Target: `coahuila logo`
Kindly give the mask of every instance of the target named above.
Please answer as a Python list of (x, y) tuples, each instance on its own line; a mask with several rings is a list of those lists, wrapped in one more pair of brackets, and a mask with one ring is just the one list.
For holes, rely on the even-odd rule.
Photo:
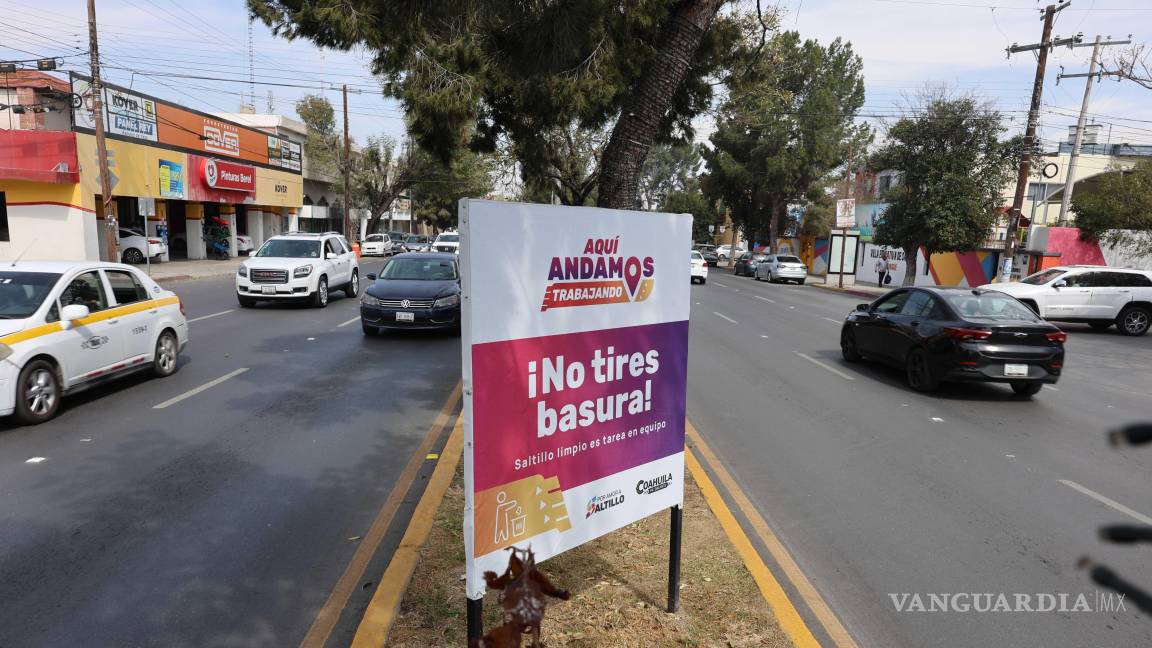
[(548, 276), (549, 283), (544, 294), (541, 311), (556, 308), (645, 301), (651, 295), (654, 281), (654, 262), (653, 257), (619, 256), (620, 236), (606, 239), (588, 239), (581, 256), (555, 257), (551, 260)]
[(593, 515), (623, 503), (625, 498), (623, 493), (617, 489), (607, 494), (599, 495), (592, 497), (589, 501), (586, 513), (586, 519)]
[(649, 480), (640, 480), (636, 486), (636, 492), (638, 495), (651, 494), (664, 489), (670, 485), (673, 477), (671, 473), (668, 473)]

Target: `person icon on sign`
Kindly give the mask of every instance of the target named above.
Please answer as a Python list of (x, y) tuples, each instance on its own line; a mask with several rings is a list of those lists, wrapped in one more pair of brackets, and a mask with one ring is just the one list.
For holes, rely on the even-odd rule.
[(497, 506), (494, 539), (495, 544), (502, 545), (512, 537), (522, 536), (526, 530), (526, 516), (516, 500), (509, 500), (506, 492), (502, 491), (497, 494)]

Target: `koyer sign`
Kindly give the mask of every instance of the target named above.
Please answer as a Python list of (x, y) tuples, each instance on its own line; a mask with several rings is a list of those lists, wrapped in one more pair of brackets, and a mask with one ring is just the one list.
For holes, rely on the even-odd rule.
[(690, 215), (462, 200), (460, 216), (463, 289), (467, 591), (470, 598), (482, 596), (484, 570), (501, 571), (507, 563), (507, 546), (531, 547), (541, 561), (629, 523), (682, 502), (689, 300)]

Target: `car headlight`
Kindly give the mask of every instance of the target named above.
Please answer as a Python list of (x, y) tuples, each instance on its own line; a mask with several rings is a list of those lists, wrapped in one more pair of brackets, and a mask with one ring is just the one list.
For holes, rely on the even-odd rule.
[(441, 308), (454, 306), (460, 304), (460, 299), (459, 294), (454, 294), (449, 296), (438, 299), (433, 303), (433, 308)]
[(361, 298), (361, 304), (369, 306), (379, 306), (380, 300), (368, 294), (364, 294)]
[(244, 265), (239, 265), (237, 272), (238, 276), (244, 277), (248, 277), (248, 268)]
[(309, 276), (311, 273), (313, 268), (312, 265), (304, 265), (294, 269), (293, 274), (293, 278), (300, 278)]
[(13, 351), (11, 347), (3, 343), (0, 343), (0, 360), (3, 360), (7, 358), (12, 355)]

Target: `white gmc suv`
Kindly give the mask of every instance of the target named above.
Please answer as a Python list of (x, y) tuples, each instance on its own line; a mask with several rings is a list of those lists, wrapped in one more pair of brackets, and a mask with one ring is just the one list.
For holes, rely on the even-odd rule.
[(253, 307), (258, 300), (309, 300), (314, 307), (324, 308), (328, 302), (330, 289), (341, 290), (350, 298), (358, 297), (359, 281), (358, 259), (343, 236), (335, 232), (320, 234), (292, 233), (271, 237), (238, 268), (235, 280), (238, 301), (241, 307)]
[(1003, 292), (1017, 298), (1048, 320), (1089, 323), (1093, 328), (1105, 329), (1115, 324), (1121, 334), (1132, 336), (1144, 335), (1152, 322), (1152, 272), (1099, 266), (1076, 265), (1050, 268), (1026, 277), (1020, 282), (987, 284), (979, 288)]

